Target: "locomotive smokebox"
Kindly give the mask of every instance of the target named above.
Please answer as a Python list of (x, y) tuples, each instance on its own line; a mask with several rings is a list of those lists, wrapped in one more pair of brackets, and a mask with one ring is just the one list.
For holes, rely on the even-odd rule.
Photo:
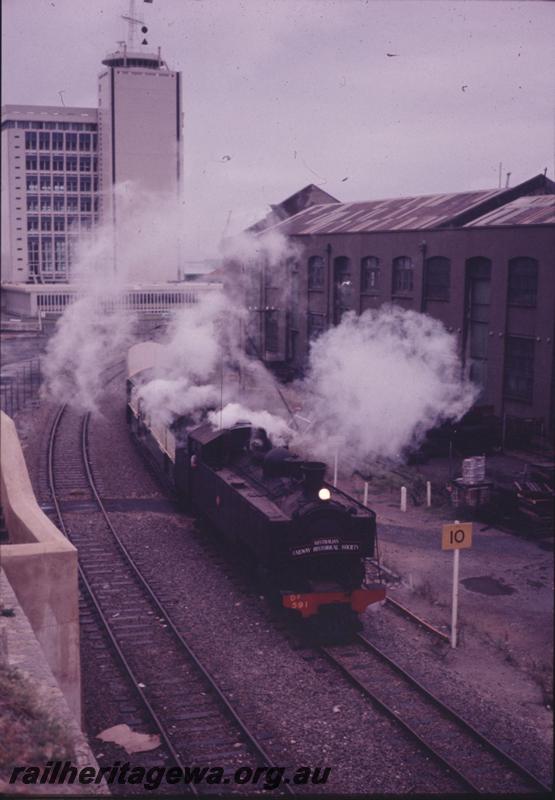
[(317, 493), (321, 487), (324, 480), (326, 469), (326, 464), (322, 462), (312, 461), (302, 463), (301, 469), (304, 481), (305, 490), (309, 493)]

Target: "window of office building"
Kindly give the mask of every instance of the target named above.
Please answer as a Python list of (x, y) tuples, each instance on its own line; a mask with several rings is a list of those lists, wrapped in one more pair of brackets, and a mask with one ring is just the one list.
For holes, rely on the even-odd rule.
[(52, 158), (52, 167), (53, 171), (64, 171), (64, 157), (61, 155), (54, 155)]
[(79, 167), (80, 171), (85, 172), (91, 172), (91, 160), (90, 156), (81, 156), (79, 159)]
[(26, 176), (26, 188), (27, 192), (31, 192), (38, 191), (38, 185), (37, 176)]
[(445, 257), (431, 257), (426, 260), (425, 265), (424, 292), (425, 299), (430, 300), (439, 300), (448, 301), (450, 297), (450, 260)]
[(40, 199), (40, 210), (43, 212), (52, 210), (51, 209), (51, 197), (49, 196), (42, 196)]
[(31, 122), (30, 125), (32, 129), (38, 130), (42, 130), (44, 126), (43, 122)]
[(51, 161), (50, 156), (45, 155), (41, 155), (40, 157), (39, 155), (39, 162), (40, 170), (49, 171), (51, 167)]
[(30, 231), (38, 231), (39, 229), (39, 218), (35, 216), (28, 216), (27, 219), (27, 230)]
[(81, 176), (79, 182), (81, 192), (90, 192), (92, 187), (92, 182), (90, 177), (85, 176)]
[(40, 191), (46, 191), (50, 192), (51, 190), (51, 179), (49, 175), (43, 176), (45, 175), (41, 175), (40, 180)]
[(91, 149), (91, 134), (87, 133), (79, 133), (79, 150), (83, 151), (83, 149), (87, 151)]
[(379, 273), (380, 275), (379, 259), (373, 256), (369, 256), (362, 259), (361, 264), (361, 291), (364, 293), (369, 293), (377, 291), (379, 287)]
[(64, 191), (64, 178), (61, 176), (54, 176), (53, 179), (53, 191), (59, 193), (63, 193)]
[(45, 216), (41, 218), (41, 231), (50, 231), (51, 229), (51, 219), (49, 216)]
[(46, 272), (51, 272), (53, 267), (52, 254), (52, 239), (49, 237), (41, 237), (41, 254), (42, 270)]
[(54, 219), (54, 231), (64, 231), (65, 229), (65, 218), (62, 216), (54, 216), (53, 221)]
[(65, 271), (66, 265), (66, 243), (64, 238), (60, 237), (55, 237), (55, 248), (54, 252), (55, 264), (55, 271), (59, 272), (61, 271)]
[(35, 171), (37, 170), (38, 160), (36, 156), (28, 156), (30, 155), (26, 156), (26, 170), (31, 171), (29, 170)]
[(27, 241), (28, 251), (28, 262), (31, 273), (37, 273), (39, 265), (39, 242), (38, 238), (34, 237), (28, 237)]
[(38, 196), (34, 195), (27, 195), (27, 211), (38, 211), (39, 205)]
[(78, 158), (75, 156), (66, 156), (66, 171), (77, 171), (78, 162)]
[(50, 150), (50, 132), (39, 132), (39, 150)]
[(72, 212), (76, 212), (78, 209), (78, 197), (73, 195), (67, 197), (67, 210)]
[(59, 212), (64, 210), (65, 205), (65, 201), (63, 196), (56, 196), (54, 197), (53, 198), (53, 209), (55, 212)]
[(66, 188), (68, 192), (77, 192), (78, 188), (78, 180), (76, 176), (66, 176)]
[(64, 144), (64, 137), (63, 133), (59, 132), (53, 132), (51, 136), (51, 146), (52, 150), (63, 150)]
[(37, 150), (37, 136), (36, 132), (31, 131), (27, 131), (25, 135), (25, 145), (26, 149), (31, 150)]
[(309, 290), (318, 290), (324, 288), (324, 261), (322, 257), (318, 256), (313, 256), (308, 261), (308, 286)]
[(82, 196), (80, 199), (80, 208), (81, 212), (90, 212), (92, 209), (92, 198), (89, 196)]
[(412, 294), (414, 283), (414, 269), (412, 260), (407, 256), (398, 257), (393, 260), (393, 268), (392, 291), (394, 295), (405, 294), (403, 295)]
[(538, 263), (535, 259), (527, 257), (520, 257), (509, 260), (508, 303), (512, 305), (535, 307), (537, 303)]
[(534, 368), (534, 340), (522, 337), (508, 336), (506, 341), (504, 387), (506, 397), (511, 399), (520, 400), (531, 404), (533, 396)]
[(65, 148), (69, 151), (73, 151), (77, 150), (77, 133), (65, 133)]

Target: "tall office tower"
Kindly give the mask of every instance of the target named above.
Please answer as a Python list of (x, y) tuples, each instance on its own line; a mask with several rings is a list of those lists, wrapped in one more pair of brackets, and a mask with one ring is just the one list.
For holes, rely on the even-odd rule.
[(63, 282), (67, 280), (69, 268), (77, 239), (87, 235), (98, 218), (97, 193), (97, 110), (89, 108), (7, 105), (2, 108), (2, 282)]
[(107, 68), (99, 75), (99, 185), (102, 220), (112, 220), (116, 233), (116, 248), (115, 257), (117, 269), (118, 237), (118, 219), (123, 212), (120, 199), (114, 189), (119, 184), (131, 180), (137, 188), (156, 195), (179, 197), (181, 164), (181, 118), (180, 73), (169, 69), (160, 54), (134, 48), (131, 37), (130, 45), (120, 42), (120, 49), (108, 55), (102, 62)]

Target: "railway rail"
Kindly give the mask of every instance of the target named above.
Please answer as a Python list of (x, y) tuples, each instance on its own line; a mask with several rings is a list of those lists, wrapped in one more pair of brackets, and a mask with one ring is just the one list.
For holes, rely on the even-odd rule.
[(359, 633), (351, 644), (342, 646), (322, 647), (318, 650), (342, 675), (368, 699), (394, 720), (438, 763), (447, 770), (458, 784), (458, 790), (486, 793), (550, 792), (550, 787), (473, 726), (365, 637)]
[[(81, 586), (105, 632), (115, 655), (144, 710), (144, 714), (159, 733), (165, 758), (183, 769), (185, 764), (216, 764), (224, 769), (224, 782), (229, 783), (236, 769), (242, 766), (275, 766), (268, 753), (173, 622), (166, 608), (143, 577), (111, 522), (95, 483), (88, 446), (89, 414), (82, 417), (64, 406), (56, 413), (48, 445), (48, 471), (51, 494), (60, 528), (78, 549)], [(77, 517), (67, 509), (76, 496), (91, 510), (85, 528), (82, 513)], [(279, 791), (294, 795), (293, 788), (284, 782)], [(196, 795), (195, 786), (188, 788)], [(203, 792), (211, 788), (203, 784)]]

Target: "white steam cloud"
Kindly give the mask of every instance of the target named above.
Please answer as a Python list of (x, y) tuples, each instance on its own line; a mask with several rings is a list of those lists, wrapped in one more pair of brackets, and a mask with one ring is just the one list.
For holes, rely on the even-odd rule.
[(308, 377), (296, 387), (304, 399), (303, 415), (311, 419), (311, 426), (302, 437), (304, 447), (310, 447), (313, 452), (330, 461), (336, 448), (341, 454), (341, 461), (360, 467), (367, 459), (377, 457), (400, 460), (409, 448), (418, 446), (428, 430), (448, 419), (458, 419), (470, 408), (477, 395), (476, 387), (461, 376), (461, 367), (456, 350), (456, 339), (446, 331), (442, 323), (428, 316), (392, 305), (364, 312), (360, 317), (351, 311), (344, 316), (340, 325), (325, 332), (312, 344)]

